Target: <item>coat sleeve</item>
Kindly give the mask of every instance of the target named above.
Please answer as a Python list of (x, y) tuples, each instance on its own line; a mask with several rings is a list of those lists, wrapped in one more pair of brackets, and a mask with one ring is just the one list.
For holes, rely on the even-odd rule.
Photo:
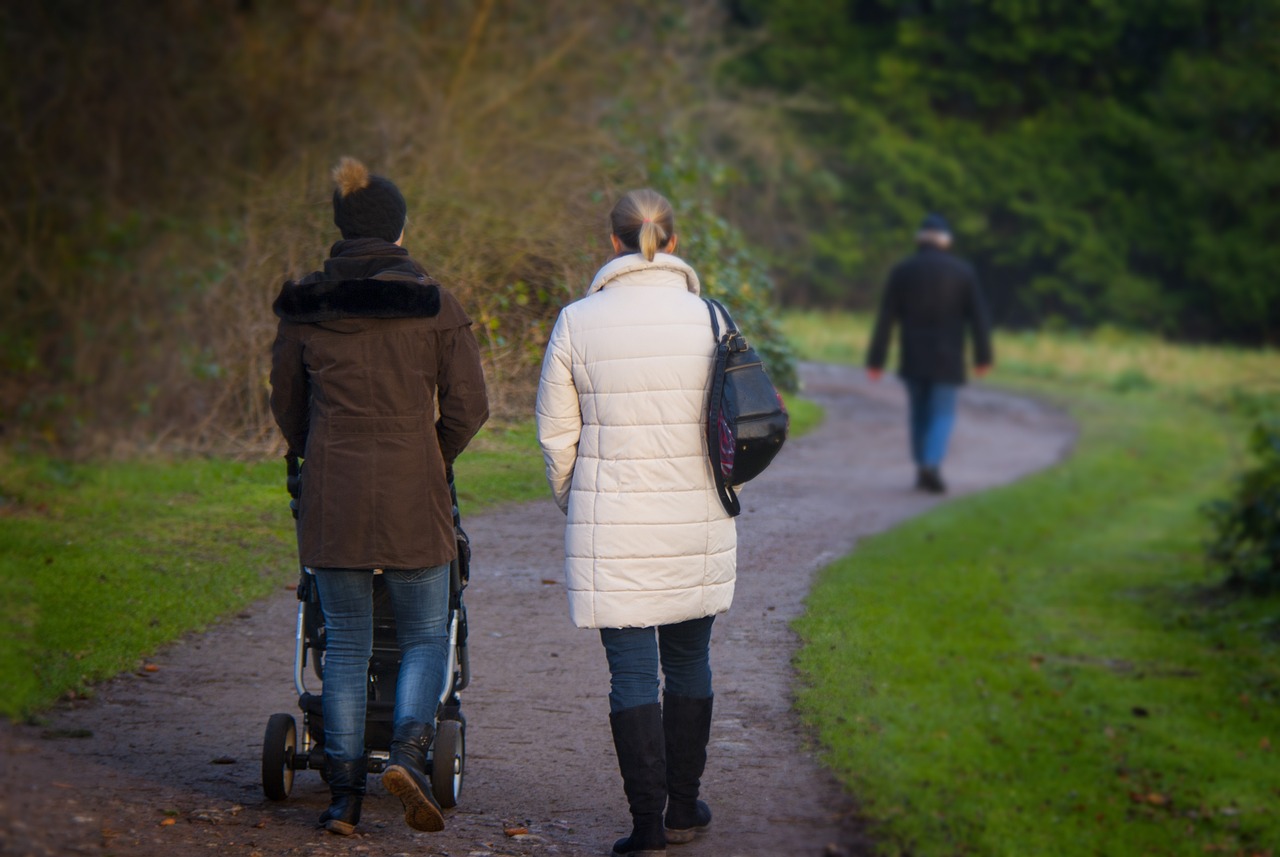
[(873, 369), (881, 369), (885, 366), (891, 341), (893, 327), (897, 317), (896, 297), (898, 272), (896, 268), (891, 274), (882, 295), (866, 359), (866, 366)]
[(554, 498), (562, 511), (568, 511), (570, 489), (582, 427), (582, 419), (578, 394), (573, 378), (571, 345), (569, 339), (569, 327), (563, 311), (553, 329), (543, 362), (536, 402), (536, 418), (538, 439), (543, 452), (547, 479)]
[(469, 324), (447, 329), (441, 333), (439, 341), (437, 376), (437, 393), (439, 414), (436, 425), (437, 436), (442, 456), (446, 464), (452, 464), (485, 422), (489, 415), (486, 386), (478, 343)]
[(307, 438), (309, 430), (309, 379), (303, 356), (303, 347), (301, 341), (289, 335), (285, 323), (281, 322), (272, 348), (271, 387), (270, 403), (273, 415), (285, 440), (290, 454), (301, 457), (305, 455)]

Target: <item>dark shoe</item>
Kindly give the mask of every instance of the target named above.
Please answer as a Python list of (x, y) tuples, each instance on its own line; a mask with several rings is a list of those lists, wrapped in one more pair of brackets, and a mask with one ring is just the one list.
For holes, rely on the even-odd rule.
[(366, 790), (367, 761), (363, 758), (355, 761), (342, 762), (326, 757), (324, 774), (331, 791), (331, 804), (319, 818), (319, 824), (332, 833), (340, 835), (351, 835), (360, 819), (362, 803)]
[(921, 488), (930, 493), (941, 494), (947, 491), (946, 485), (942, 478), (938, 468), (934, 467), (921, 469)]
[(392, 738), (388, 763), (381, 779), (382, 786), (401, 801), (404, 807), (406, 824), (417, 831), (441, 832), (445, 825), (441, 810), (433, 795), (430, 779), (426, 775), (426, 751), (434, 737), (434, 727), (411, 720), (396, 727)]
[(698, 799), (701, 776), (704, 770), (712, 716), (713, 698), (692, 698), (666, 693), (663, 702), (663, 719), (667, 772), (666, 776), (668, 799), (664, 824), (666, 841), (671, 844), (687, 843), (710, 826), (711, 812), (707, 804)]
[(610, 722), (620, 770), (633, 821), (632, 834), (613, 845), (612, 857), (651, 857), (665, 853), (667, 844), (663, 824), (663, 811), (667, 802), (665, 744), (661, 706), (655, 702), (610, 714)]

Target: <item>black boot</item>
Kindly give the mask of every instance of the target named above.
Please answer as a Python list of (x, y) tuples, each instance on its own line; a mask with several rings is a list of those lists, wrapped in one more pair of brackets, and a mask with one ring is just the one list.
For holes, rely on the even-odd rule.
[(711, 823), (711, 812), (707, 804), (698, 799), (701, 776), (704, 770), (712, 717), (712, 698), (692, 698), (666, 693), (663, 700), (663, 719), (666, 753), (668, 802), (665, 819), (665, 835), (668, 843), (677, 844), (691, 842), (696, 834), (705, 831)]
[(652, 857), (666, 852), (666, 840), (663, 827), (663, 812), (666, 802), (666, 764), (661, 706), (655, 702), (610, 714), (610, 722), (620, 770), (633, 821), (631, 836), (619, 840), (613, 845), (612, 857)]
[(384, 788), (404, 804), (406, 824), (415, 830), (437, 832), (444, 829), (444, 819), (440, 808), (433, 795), (431, 783), (426, 774), (426, 752), (434, 737), (434, 727), (415, 721), (409, 721), (396, 727), (392, 739), (388, 763), (380, 781)]
[(929, 467), (922, 470), (921, 483), (922, 489), (930, 493), (941, 494), (947, 492), (947, 487), (941, 476), (940, 471), (938, 467)]
[(366, 790), (367, 763), (365, 757), (355, 761), (341, 762), (325, 756), (325, 773), (331, 792), (331, 804), (319, 818), (319, 824), (332, 833), (343, 835), (351, 835), (360, 819), (362, 803)]

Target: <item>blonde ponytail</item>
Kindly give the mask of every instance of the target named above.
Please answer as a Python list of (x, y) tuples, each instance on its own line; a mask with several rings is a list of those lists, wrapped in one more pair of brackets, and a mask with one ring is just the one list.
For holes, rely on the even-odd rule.
[(660, 194), (650, 189), (641, 189), (629, 192), (617, 203), (610, 215), (612, 233), (628, 251), (641, 253), (647, 261), (652, 261), (657, 253), (666, 246), (674, 234), (674, 214), (670, 202)]

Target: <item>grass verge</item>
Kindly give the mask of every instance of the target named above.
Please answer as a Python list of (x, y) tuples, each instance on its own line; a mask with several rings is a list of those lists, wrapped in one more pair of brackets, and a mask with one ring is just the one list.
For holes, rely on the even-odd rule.
[[(74, 465), (54, 459), (0, 458), (0, 714), (13, 718), (30, 715), (62, 696), (91, 693), (91, 683), (140, 666), (140, 659), (185, 633), (198, 630), (297, 578), (297, 560), (282, 461), (244, 463), (221, 460), (138, 461)], [(456, 467), (463, 516), (490, 506), (546, 496), (542, 465), (531, 423), (486, 427)]]
[[(1235, 600), (1206, 575), (1200, 503), (1224, 492), (1243, 430), (1238, 421), (1154, 380), (1151, 385), (1039, 383), (1022, 373), (1018, 381), (1063, 401), (1082, 426), (1081, 440), (1071, 461), (1014, 485), (958, 501), (860, 544), (856, 553), (823, 570), (796, 625), (801, 636), (799, 710), (815, 730), (827, 762), (858, 799), (886, 855), (1065, 855), (1272, 854), (1280, 835), (1275, 749), (1280, 733), (1280, 598)], [(830, 344), (860, 362), (862, 349), (833, 326)]]
[[(1167, 343), (1155, 336), (1106, 327), (1090, 332), (997, 332), (995, 380), (1002, 383), (1010, 378), (1113, 390), (1119, 392), (1150, 390), (1215, 404), (1232, 403), (1238, 400), (1280, 395), (1280, 356), (1275, 349), (1247, 349), (1224, 346), (1192, 346)], [(782, 327), (804, 359), (860, 365), (864, 360), (873, 320), (867, 314), (792, 311), (782, 314)]]

